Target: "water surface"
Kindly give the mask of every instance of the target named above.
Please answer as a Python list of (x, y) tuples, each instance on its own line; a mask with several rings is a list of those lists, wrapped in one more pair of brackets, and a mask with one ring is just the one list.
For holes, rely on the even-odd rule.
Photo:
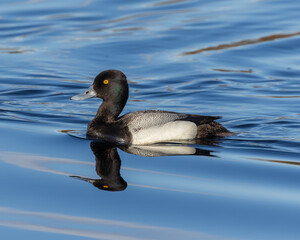
[[(299, 56), (300, 48), (300, 3), (275, 0), (218, 1), (214, 2), (185, 0), (177, 1), (90, 1), (83, 0), (67, 1), (47, 1), (3, 0), (0, 5), (0, 127), (0, 178), (1, 182), (0, 219), (0, 233), (7, 239), (158, 239), (298, 239), (300, 232), (298, 222), (300, 211), (300, 112)], [(111, 68), (122, 70), (129, 78), (130, 98), (123, 112), (147, 109), (160, 109), (190, 113), (223, 116), (220, 122), (238, 135), (208, 142), (163, 144), (146, 148), (116, 148), (82, 138), (87, 124), (96, 112), (101, 100), (93, 99), (83, 102), (75, 102), (68, 100), (89, 86), (100, 71)], [(110, 152), (113, 159), (104, 154)]]

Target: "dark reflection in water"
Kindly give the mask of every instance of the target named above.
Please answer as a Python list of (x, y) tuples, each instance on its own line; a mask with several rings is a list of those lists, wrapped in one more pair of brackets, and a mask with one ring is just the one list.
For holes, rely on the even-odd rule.
[(4, 48), (0, 47), (0, 54), (6, 53), (7, 54), (16, 54), (29, 53), (34, 51), (36, 50), (30, 49), (26, 49), (15, 47), (10, 47)]
[[(88, 182), (92, 184), (96, 187), (102, 190), (113, 191), (124, 191), (127, 187), (127, 183), (121, 176), (120, 172), (121, 164), (121, 160), (117, 150), (118, 147), (122, 150), (128, 153), (143, 156), (149, 157), (166, 156), (187, 155), (191, 155), (212, 156), (210, 151), (197, 148), (190, 146), (186, 146), (178, 144), (159, 144), (139, 146), (117, 146), (110, 143), (99, 142), (94, 140), (90, 145), (92, 151), (95, 156), (96, 164), (96, 171), (100, 179), (97, 179), (80, 176), (70, 176), (78, 179)], [(210, 141), (205, 144), (209, 145), (213, 145), (214, 144), (211, 139)]]
[(92, 184), (96, 187), (103, 190), (114, 191), (121, 191), (127, 188), (127, 184), (121, 176), (120, 173), (121, 161), (118, 153), (117, 152), (117, 147), (111, 144), (98, 142), (91, 142), (90, 146), (92, 151), (95, 156), (96, 164), (96, 171), (101, 179), (97, 179), (89, 178), (78, 176), (70, 176), (82, 180), (86, 181)]
[(261, 37), (256, 39), (251, 39), (234, 42), (226, 44), (221, 44), (217, 46), (208, 47), (191, 51), (188, 51), (181, 54), (182, 55), (189, 55), (198, 54), (203, 52), (210, 51), (222, 50), (230, 48), (234, 48), (247, 45), (257, 44), (259, 43), (272, 41), (284, 38), (288, 38), (296, 36), (300, 34), (300, 32), (294, 32), (296, 33), (284, 34), (274, 34), (266, 36)]

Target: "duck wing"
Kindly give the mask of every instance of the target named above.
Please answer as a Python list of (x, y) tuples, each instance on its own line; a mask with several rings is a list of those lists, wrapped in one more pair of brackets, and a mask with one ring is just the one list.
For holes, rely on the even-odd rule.
[(126, 114), (120, 117), (118, 121), (127, 126), (132, 133), (137, 131), (155, 126), (160, 126), (165, 124), (169, 122), (178, 121), (187, 121), (195, 123), (197, 126), (201, 124), (208, 123), (220, 118), (222, 117), (217, 116), (210, 116), (198, 115), (179, 113), (166, 111), (156, 110), (148, 110), (144, 111), (137, 111)]

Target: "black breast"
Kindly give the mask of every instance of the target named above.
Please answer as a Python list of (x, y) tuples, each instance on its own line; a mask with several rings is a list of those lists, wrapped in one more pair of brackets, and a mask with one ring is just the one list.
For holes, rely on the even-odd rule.
[(121, 122), (117, 121), (111, 122), (104, 122), (98, 119), (94, 119), (88, 124), (87, 131), (87, 137), (90, 139), (97, 139), (102, 140), (106, 142), (117, 143), (127, 145), (131, 143), (132, 137), (132, 136), (127, 126)]

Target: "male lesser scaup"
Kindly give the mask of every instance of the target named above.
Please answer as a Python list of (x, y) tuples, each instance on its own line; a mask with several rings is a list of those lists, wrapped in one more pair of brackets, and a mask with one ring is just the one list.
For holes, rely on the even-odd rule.
[(102, 98), (103, 100), (93, 120), (88, 124), (87, 131), (87, 138), (100, 139), (105, 141), (128, 145), (133, 144), (139, 145), (176, 140), (188, 140), (204, 138), (210, 138), (220, 136), (230, 135), (232, 133), (214, 120), (221, 118), (217, 116), (208, 116), (171, 112), (167, 111), (153, 110), (137, 111), (126, 114), (120, 117), (118, 117), (122, 111), (128, 99), (128, 85), (126, 77), (121, 71), (113, 70), (106, 70), (97, 75), (91, 87), (81, 94), (72, 97), (71, 100), (81, 100), (94, 97)]

